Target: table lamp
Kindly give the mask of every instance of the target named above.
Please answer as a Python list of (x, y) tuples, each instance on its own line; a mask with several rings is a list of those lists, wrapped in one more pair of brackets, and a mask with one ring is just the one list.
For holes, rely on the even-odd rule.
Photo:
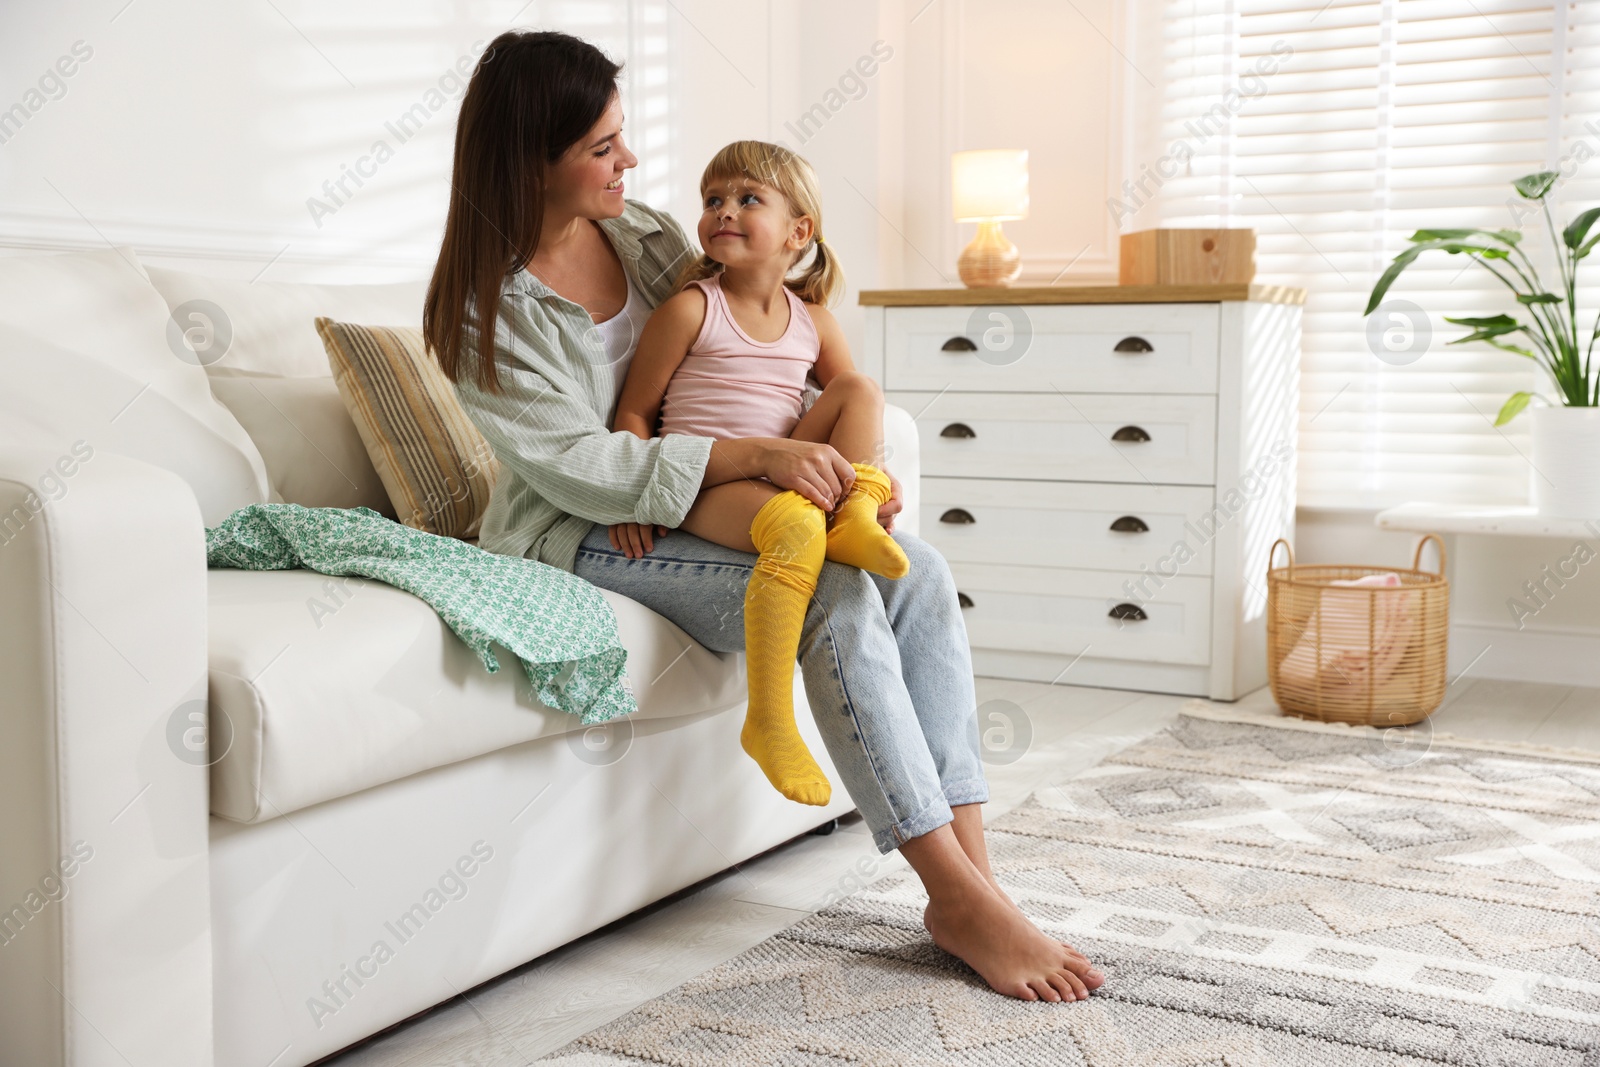
[(959, 276), (967, 287), (1009, 286), (1021, 273), (1019, 250), (1002, 234), (1001, 221), (1026, 219), (1029, 205), (1028, 150), (1001, 149), (958, 152), (952, 155), (952, 203), (956, 222), (978, 222), (978, 232), (961, 254), (958, 261)]

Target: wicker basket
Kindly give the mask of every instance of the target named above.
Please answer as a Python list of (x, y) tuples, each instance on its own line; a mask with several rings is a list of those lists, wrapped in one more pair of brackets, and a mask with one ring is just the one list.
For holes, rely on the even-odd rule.
[[(1385, 727), (1418, 723), (1441, 704), (1446, 687), (1449, 602), (1443, 543), (1435, 534), (1426, 534), (1418, 544), (1411, 569), (1346, 565), (1296, 565), (1290, 544), (1280, 537), (1268, 555), (1268, 677), (1275, 701), (1285, 713), (1318, 720)], [(1335, 586), (1336, 580), (1352, 580), (1392, 573), (1400, 577), (1397, 586)], [(1439, 572), (1417, 570), (1424, 545), (1431, 539), (1439, 549)], [(1288, 551), (1288, 567), (1272, 567), (1279, 543)]]

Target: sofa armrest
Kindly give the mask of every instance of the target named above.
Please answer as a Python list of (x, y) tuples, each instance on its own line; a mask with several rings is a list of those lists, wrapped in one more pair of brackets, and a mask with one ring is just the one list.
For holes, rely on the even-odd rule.
[(30, 443), (0, 442), (0, 679), (0, 937), (0, 1063), (81, 1067), (153, 1063), (201, 1067), (212, 1063), (207, 758), (187, 715), (205, 713), (207, 692), (206, 573), (202, 516), (191, 488), (173, 472), (80, 442), (68, 453)]
[(886, 404), (884, 414), (885, 466), (902, 484), (904, 508), (896, 520), (894, 529), (916, 535), (920, 534), (919, 510), (920, 502), (920, 447), (917, 427), (911, 414), (903, 408), (892, 404)]

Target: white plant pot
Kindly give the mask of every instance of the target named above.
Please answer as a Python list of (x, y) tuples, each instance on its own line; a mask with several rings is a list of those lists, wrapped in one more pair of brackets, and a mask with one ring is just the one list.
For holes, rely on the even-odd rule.
[(1538, 405), (1529, 409), (1532, 420), (1532, 499), (1538, 514), (1554, 516), (1582, 518), (1600, 518), (1600, 408)]

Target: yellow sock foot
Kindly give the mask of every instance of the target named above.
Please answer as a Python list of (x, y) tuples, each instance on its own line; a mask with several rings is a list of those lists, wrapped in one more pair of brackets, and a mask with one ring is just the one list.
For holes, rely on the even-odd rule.
[(760, 555), (746, 590), (744, 607), (749, 701), (740, 743), (781, 795), (798, 802), (821, 807), (831, 799), (831, 784), (810, 753), (795, 724), (793, 682), (801, 629), (826, 555), (825, 513), (794, 490), (775, 494), (758, 512), (749, 531)]
[(894, 580), (909, 572), (909, 562), (904, 552), (877, 520), (877, 509), (891, 497), (891, 485), (886, 474), (872, 465), (855, 463), (857, 477), (844, 504), (840, 508), (827, 535), (826, 559), (848, 564)]

